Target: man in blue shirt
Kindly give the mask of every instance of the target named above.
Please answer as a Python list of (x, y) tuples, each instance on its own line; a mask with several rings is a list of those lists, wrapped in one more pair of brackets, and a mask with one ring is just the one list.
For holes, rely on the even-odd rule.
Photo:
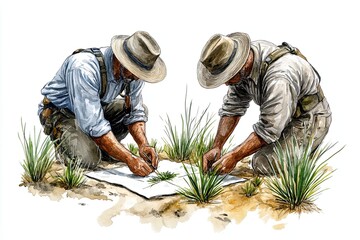
[[(107, 72), (101, 72), (100, 62), (93, 53), (85, 51), (70, 55), (65, 61), (52, 80), (45, 85), (41, 91), (45, 98), (39, 105), (38, 113), (45, 132), (51, 136), (52, 140), (57, 140), (61, 143), (57, 151), (58, 156), (66, 163), (72, 160), (80, 161), (83, 167), (95, 168), (103, 155), (107, 155), (116, 160), (124, 162), (135, 175), (146, 176), (156, 169), (158, 164), (158, 157), (154, 148), (149, 146), (145, 129), (145, 123), (147, 119), (147, 109), (143, 102), (141, 91), (145, 82), (155, 83), (164, 79), (166, 75), (166, 67), (160, 56), (160, 48), (156, 41), (146, 32), (139, 31), (130, 36), (124, 35), (117, 35), (112, 38), (110, 47), (99, 48)], [(133, 156), (120, 142), (129, 132), (139, 147), (140, 157)], [(107, 81), (104, 83), (102, 74), (106, 74)]]

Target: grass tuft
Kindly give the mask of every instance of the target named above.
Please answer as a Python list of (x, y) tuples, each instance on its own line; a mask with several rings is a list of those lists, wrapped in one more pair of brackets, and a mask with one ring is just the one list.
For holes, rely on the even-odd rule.
[(57, 181), (60, 185), (64, 186), (65, 189), (70, 189), (77, 188), (84, 184), (86, 180), (83, 169), (80, 166), (80, 161), (78, 160), (70, 160), (67, 165), (63, 173), (59, 174), (55, 177)]
[(261, 177), (257, 176), (255, 178), (251, 180), (251, 183), (256, 187), (258, 187), (262, 184), (263, 180)]
[(181, 130), (179, 134), (178, 127), (174, 126), (170, 119), (168, 115), (165, 121), (165, 132), (168, 139), (164, 139), (165, 143), (164, 150), (171, 159), (183, 161), (189, 159), (195, 147), (199, 141), (207, 141), (207, 136), (214, 122), (213, 117), (215, 115), (208, 115), (209, 104), (200, 114), (198, 110), (193, 117), (193, 105), (191, 100), (188, 105), (187, 96), (187, 92), (186, 90), (185, 99), (184, 110), (184, 114), (181, 114)]
[(163, 172), (156, 171), (156, 176), (150, 178), (148, 181), (152, 185), (153, 185), (157, 184), (163, 181), (170, 181), (175, 178), (178, 174), (169, 171)]
[(37, 182), (41, 182), (44, 178), (46, 174), (50, 169), (53, 163), (54, 151), (54, 146), (48, 135), (45, 139), (41, 139), (42, 132), (40, 131), (36, 134), (35, 126), (32, 136), (26, 134), (26, 124), (23, 123), (21, 119), (21, 129), (22, 133), (18, 135), (20, 141), (22, 145), (23, 150), (25, 157), (24, 161), (21, 165), (25, 171), (22, 178), (25, 183)]
[(195, 167), (191, 163), (189, 168), (182, 164), (185, 170), (187, 175), (184, 179), (189, 187), (185, 188), (181, 187), (177, 190), (178, 194), (179, 194), (187, 198), (191, 201), (202, 203), (208, 203), (214, 198), (220, 194), (224, 190), (221, 184), (224, 179), (226, 175), (222, 176), (215, 173), (215, 171), (209, 171), (208, 173), (204, 173), (202, 168), (202, 164), (200, 162), (196, 162)]
[(127, 145), (128, 149), (133, 155), (138, 156), (139, 156), (139, 150), (136, 144), (132, 143), (128, 143)]
[(283, 148), (277, 143), (275, 150), (277, 158), (273, 167), (274, 176), (267, 178), (265, 182), (267, 186), (275, 197), (278, 202), (286, 206), (291, 210), (300, 209), (303, 204), (313, 204), (317, 197), (323, 190), (320, 189), (320, 185), (331, 177), (332, 171), (328, 170), (327, 164), (328, 160), (342, 150), (342, 148), (324, 160), (320, 160), (322, 156), (332, 148), (333, 148), (335, 144), (320, 145), (312, 154), (311, 150), (314, 142), (313, 136), (310, 140), (308, 144), (301, 144), (297, 141), (296, 137), (292, 137), (288, 143)]
[(158, 146), (158, 142), (157, 140), (152, 138), (150, 141), (149, 145), (154, 148), (155, 148), (156, 152), (159, 153), (163, 151), (163, 148), (160, 146)]
[(254, 195), (256, 193), (257, 187), (252, 183), (254, 182), (249, 181), (247, 182), (246, 182), (242, 188), (242, 190), (246, 197), (250, 197)]

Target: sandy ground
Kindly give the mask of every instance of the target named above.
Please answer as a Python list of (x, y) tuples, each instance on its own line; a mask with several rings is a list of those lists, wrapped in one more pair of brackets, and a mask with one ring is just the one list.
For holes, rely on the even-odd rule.
[[(53, 201), (61, 201), (65, 198), (70, 198), (79, 201), (79, 207), (88, 207), (80, 200), (85, 198), (93, 200), (111, 201), (113, 205), (109, 208), (106, 203), (103, 211), (98, 217), (97, 221), (100, 226), (111, 226), (113, 223), (112, 219), (122, 213), (138, 216), (142, 224), (150, 224), (155, 231), (159, 231), (163, 228), (175, 228), (178, 223), (188, 221), (194, 212), (204, 208), (208, 209), (210, 213), (208, 219), (213, 225), (215, 231), (223, 231), (230, 222), (241, 223), (246, 217), (249, 212), (257, 210), (259, 217), (265, 221), (272, 218), (277, 223), (272, 227), (275, 229), (281, 229), (286, 226), (280, 221), (285, 218), (290, 214), (296, 214), (279, 205), (266, 187), (263, 182), (254, 196), (248, 197), (244, 194), (242, 188), (245, 183), (238, 183), (225, 187), (224, 191), (210, 203), (206, 204), (198, 204), (189, 202), (183, 197), (176, 195), (153, 199), (146, 199), (122, 187), (88, 178), (84, 185), (79, 188), (68, 190), (54, 184), (52, 176), (63, 171), (64, 167), (59, 162), (55, 162), (50, 172), (46, 177), (44, 182), (33, 184), (20, 184), (21, 187), (27, 187), (30, 194), (48, 197)], [(250, 179), (254, 177), (253, 173), (249, 166), (249, 162), (246, 160), (237, 164), (232, 174), (246, 179)], [(116, 163), (102, 162), (100, 168), (112, 168), (121, 166), (122, 163)], [(309, 211), (320, 210), (314, 207)]]

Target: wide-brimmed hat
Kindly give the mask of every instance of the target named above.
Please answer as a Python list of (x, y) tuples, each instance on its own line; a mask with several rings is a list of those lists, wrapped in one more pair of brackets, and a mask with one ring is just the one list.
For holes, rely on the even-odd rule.
[(111, 44), (112, 50), (116, 57), (125, 68), (138, 77), (138, 78), (151, 83), (155, 83), (160, 81), (164, 79), (166, 75), (166, 68), (165, 64), (161, 58), (159, 57), (161, 52), (160, 48), (156, 41), (145, 31), (136, 31), (132, 36), (124, 35), (118, 35), (114, 36), (111, 40)]
[(246, 62), (250, 51), (250, 39), (247, 33), (234, 32), (226, 36), (219, 34), (213, 35), (207, 42), (203, 48), (197, 68), (197, 75), (200, 85), (205, 88), (215, 88), (223, 84), (229, 80), (239, 72)]

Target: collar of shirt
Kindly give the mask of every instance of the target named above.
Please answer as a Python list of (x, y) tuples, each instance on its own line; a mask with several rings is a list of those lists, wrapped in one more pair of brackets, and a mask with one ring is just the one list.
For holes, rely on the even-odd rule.
[(254, 55), (254, 59), (253, 66), (251, 72), (249, 76), (250, 79), (255, 82), (256, 86), (257, 85), (259, 76), (260, 75), (261, 61), (259, 52), (257, 48), (252, 44), (251, 43), (251, 48), (253, 51)]
[(120, 82), (115, 80), (117, 79), (114, 78), (113, 67), (112, 66), (113, 58), (113, 52), (111, 48), (112, 47), (107, 47), (104, 52), (103, 54), (104, 54), (105, 63), (107, 71), (107, 77), (108, 81), (118, 83)]
[(111, 47), (107, 47), (104, 52), (105, 63), (107, 71), (107, 75), (108, 81), (110, 81), (118, 84), (122, 82), (124, 82), (124, 78), (122, 74), (120, 74), (120, 79), (118, 80), (115, 79), (114, 76), (112, 64), (113, 62), (113, 56), (114, 58), (113, 52)]

